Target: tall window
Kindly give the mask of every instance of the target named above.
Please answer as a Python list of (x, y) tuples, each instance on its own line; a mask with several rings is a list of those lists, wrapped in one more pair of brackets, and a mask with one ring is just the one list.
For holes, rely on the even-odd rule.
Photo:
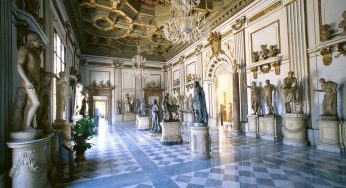
[[(65, 71), (66, 64), (65, 61), (65, 47), (59, 35), (55, 32), (54, 33), (54, 62), (53, 69), (54, 67), (54, 72), (58, 77), (59, 72), (64, 71)], [(54, 97), (53, 98), (53, 102), (52, 107), (53, 105), (52, 115), (53, 115), (52, 119), (55, 120), (56, 114), (56, 79), (54, 79), (53, 86), (53, 93)]]

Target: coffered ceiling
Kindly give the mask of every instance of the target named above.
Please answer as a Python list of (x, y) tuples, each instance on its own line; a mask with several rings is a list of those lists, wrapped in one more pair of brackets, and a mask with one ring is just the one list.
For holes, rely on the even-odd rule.
[[(67, 9), (70, 20), (83, 54), (94, 55), (119, 57), (120, 58), (130, 58), (137, 53), (137, 45), (138, 43), (143, 54), (148, 60), (159, 61), (166, 61), (189, 45), (174, 45), (165, 39), (164, 34), (162, 29), (165, 22), (169, 17), (172, 10), (170, 4), (170, 0), (63, 0), (64, 4)], [(203, 15), (213, 22), (219, 21), (226, 16), (221, 17), (231, 7), (233, 7), (233, 12), (254, 0), (201, 0), (200, 5), (193, 11)], [(217, 25), (213, 23), (214, 28)]]

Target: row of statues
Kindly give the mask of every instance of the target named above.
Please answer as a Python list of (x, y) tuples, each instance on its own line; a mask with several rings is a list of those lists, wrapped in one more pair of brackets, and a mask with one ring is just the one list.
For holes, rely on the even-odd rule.
[(91, 86), (96, 87), (111, 87), (111, 83), (110, 80), (107, 80), (105, 84), (104, 82), (105, 81), (101, 80), (98, 85), (96, 82), (96, 80), (93, 80), (91, 84)]
[(279, 54), (279, 50), (277, 46), (278, 45), (270, 45), (268, 50), (267, 48), (267, 45), (260, 45), (260, 51), (258, 52), (252, 52), (251, 57), (252, 55), (252, 62), (256, 62), (261, 61), (267, 59), (271, 57), (275, 57)]
[[(296, 113), (302, 113), (301, 104), (299, 101), (299, 91), (297, 78), (294, 77), (294, 71), (289, 71), (287, 77), (283, 81), (280, 88), (283, 102), (285, 106), (285, 113), (292, 113), (291, 102), (295, 103), (296, 107)], [(326, 81), (323, 77), (319, 81), (321, 85), (322, 89), (316, 89), (313, 91), (321, 92), (325, 92), (324, 98), (322, 104), (322, 116), (333, 116), (337, 117), (337, 91), (336, 93), (337, 84), (331, 81)], [(263, 87), (264, 97), (265, 102), (267, 109), (267, 115), (275, 114), (275, 110), (272, 104), (273, 100), (272, 101), (273, 91), (275, 96), (276, 89), (274, 85), (270, 83), (270, 79), (265, 81), (266, 85)], [(251, 107), (254, 114), (259, 114), (259, 109), (261, 104), (261, 100), (260, 87), (259, 88), (253, 80), (251, 86), (247, 86), (244, 82), (244, 84), (247, 88), (251, 89)]]

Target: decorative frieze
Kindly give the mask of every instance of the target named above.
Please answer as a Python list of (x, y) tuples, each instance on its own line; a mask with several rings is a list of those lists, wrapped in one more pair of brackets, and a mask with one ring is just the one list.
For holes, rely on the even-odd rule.
[(248, 19), (248, 23), (251, 23), (262, 17), (267, 14), (279, 7), (281, 5), (281, 1), (277, 1), (277, 2), (268, 7), (260, 12), (253, 16)]

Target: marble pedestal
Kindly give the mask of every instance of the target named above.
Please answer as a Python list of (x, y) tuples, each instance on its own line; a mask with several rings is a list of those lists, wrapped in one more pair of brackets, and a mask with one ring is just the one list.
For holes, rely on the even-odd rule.
[(136, 117), (135, 114), (131, 113), (125, 113), (123, 117), (123, 121), (126, 122), (132, 122), (136, 121)]
[(150, 130), (151, 126), (150, 125), (150, 118), (148, 117), (141, 117), (137, 115), (136, 116), (136, 124), (137, 130)]
[(160, 140), (163, 145), (170, 145), (179, 144), (183, 143), (183, 139), (181, 135), (181, 131), (180, 122), (161, 122), (160, 124), (162, 128), (162, 133), (161, 140)]
[(256, 138), (258, 134), (258, 115), (247, 115), (248, 121), (248, 130), (247, 128), (246, 136)]
[(323, 116), (320, 121), (319, 119), (320, 134), (320, 138), (318, 146), (317, 144), (317, 149), (320, 150), (331, 152), (341, 153), (343, 149), (341, 144), (342, 140), (342, 135), (339, 128), (339, 122), (337, 117), (333, 118), (323, 118)]
[(12, 158), (13, 164), (9, 174), (12, 179), (12, 188), (21, 188), (23, 187), (28, 188), (49, 187), (50, 186), (47, 177), (47, 169), (49, 165), (49, 154), (51, 137), (50, 135), (41, 139), (26, 141), (15, 141), (7, 143), (8, 147), (12, 149)]
[(191, 128), (191, 147), (192, 157), (196, 159), (210, 159), (211, 157), (210, 153), (211, 149), (211, 141), (209, 133), (209, 127), (205, 126), (198, 126), (198, 122), (197, 124), (193, 124), (190, 128)]
[(82, 115), (78, 115), (76, 116), (72, 116), (72, 120), (74, 124), (75, 123), (83, 118), (83, 116)]
[(300, 147), (307, 146), (308, 143), (306, 137), (306, 131), (305, 118), (304, 114), (300, 113), (293, 113), (289, 114), (285, 114), (283, 120), (284, 118), (284, 135), (283, 144), (288, 145)]
[(268, 116), (259, 117), (259, 136), (260, 138), (265, 140), (276, 141), (278, 137), (278, 132), (277, 121), (276, 116), (272, 115), (266, 115)]
[(183, 115), (183, 120), (182, 125), (187, 126), (191, 126), (193, 123), (193, 114), (190, 112), (184, 112)]
[(123, 115), (121, 114), (115, 114), (115, 122), (123, 122)]

